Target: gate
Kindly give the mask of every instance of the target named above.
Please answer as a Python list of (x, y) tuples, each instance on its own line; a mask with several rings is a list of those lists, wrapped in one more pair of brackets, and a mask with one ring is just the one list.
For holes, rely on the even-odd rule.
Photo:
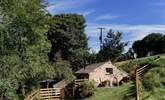
[(43, 100), (51, 100), (60, 99), (61, 95), (61, 88), (47, 88), (43, 89), (40, 89), (40, 99)]

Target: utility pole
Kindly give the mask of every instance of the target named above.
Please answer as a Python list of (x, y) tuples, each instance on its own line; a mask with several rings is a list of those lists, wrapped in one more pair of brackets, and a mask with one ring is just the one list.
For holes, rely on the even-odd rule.
[(102, 37), (103, 33), (103, 30), (106, 28), (99, 27), (101, 28), (96, 28), (100, 30), (100, 38), (99, 36), (100, 44), (100, 50), (104, 49), (103, 48), (103, 35)]

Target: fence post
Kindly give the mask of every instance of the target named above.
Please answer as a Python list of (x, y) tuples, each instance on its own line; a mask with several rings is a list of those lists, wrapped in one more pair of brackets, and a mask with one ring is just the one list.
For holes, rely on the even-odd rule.
[(135, 79), (136, 77), (136, 100), (140, 100), (139, 89), (139, 78), (137, 68), (135, 73), (136, 75)]
[(76, 80), (74, 80), (74, 83), (72, 89), (72, 96), (74, 97), (75, 96), (76, 84)]

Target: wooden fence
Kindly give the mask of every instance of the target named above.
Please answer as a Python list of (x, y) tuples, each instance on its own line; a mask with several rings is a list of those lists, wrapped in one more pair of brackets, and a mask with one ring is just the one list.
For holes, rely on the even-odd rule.
[(43, 89), (40, 89), (40, 99), (43, 100), (53, 100), (60, 99), (61, 95), (61, 88), (47, 88)]
[[(139, 85), (140, 81), (139, 80), (140, 76), (141, 76), (147, 72), (151, 67), (149, 64), (146, 64), (146, 65), (139, 68), (135, 70), (135, 72), (136, 78), (135, 76), (136, 80), (136, 100), (140, 100), (140, 92)], [(154, 62), (160, 59), (159, 56), (158, 58), (154, 60)]]

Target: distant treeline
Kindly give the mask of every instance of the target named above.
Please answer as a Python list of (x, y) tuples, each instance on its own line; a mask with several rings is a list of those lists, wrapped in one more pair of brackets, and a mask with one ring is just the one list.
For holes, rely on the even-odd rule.
[(150, 34), (146, 36), (141, 40), (139, 40), (134, 42), (132, 47), (135, 52), (137, 55), (137, 57), (143, 57), (151, 55), (162, 54), (160, 53), (165, 53), (165, 35), (164, 35), (160, 33), (154, 33)]

